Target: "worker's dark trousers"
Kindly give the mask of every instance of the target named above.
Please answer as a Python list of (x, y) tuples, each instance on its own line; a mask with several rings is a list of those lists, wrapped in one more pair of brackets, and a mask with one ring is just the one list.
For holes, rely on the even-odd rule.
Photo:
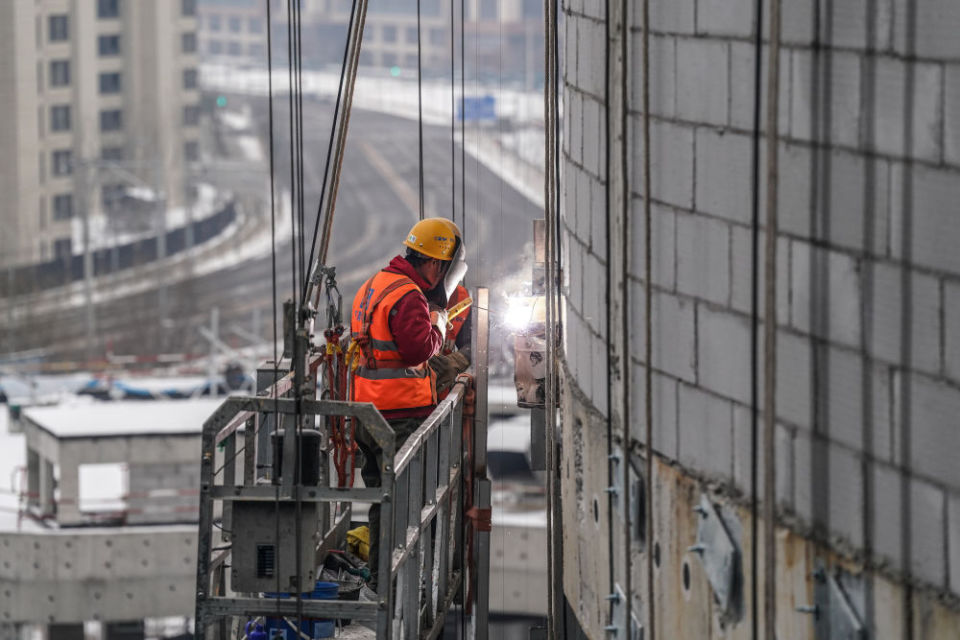
[[(362, 434), (357, 440), (364, 457), (361, 473), (365, 486), (370, 487), (381, 486), (380, 470), (382, 460), (381, 451), (373, 443), (365, 442)], [(369, 512), (370, 548), (368, 567), (371, 573), (370, 588), (377, 592), (378, 587), (380, 516), (380, 504), (371, 504)], [(398, 451), (405, 442), (422, 424), (424, 418), (409, 418), (387, 421), (396, 434), (396, 447)]]

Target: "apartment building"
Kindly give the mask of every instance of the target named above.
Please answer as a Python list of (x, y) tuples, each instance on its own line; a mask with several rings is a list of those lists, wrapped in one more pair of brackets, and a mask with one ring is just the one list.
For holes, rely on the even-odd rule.
[(199, 155), (199, 98), (197, 74), (196, 0), (145, 2), (126, 0), (38, 0), (0, 3), (0, 108), (5, 116), (0, 122), (0, 225), (0, 265), (23, 264), (68, 256), (77, 249), (70, 238), (74, 217), (108, 215), (123, 223), (122, 197), (131, 186), (149, 190), (172, 208), (185, 202), (185, 171)]
[[(263, 0), (199, 0), (197, 9), (198, 31), (201, 54), (204, 59), (228, 62), (247, 61), (265, 64), (267, 39), (266, 22), (266, 8)], [(285, 14), (287, 4), (274, 1), (273, 10)]]

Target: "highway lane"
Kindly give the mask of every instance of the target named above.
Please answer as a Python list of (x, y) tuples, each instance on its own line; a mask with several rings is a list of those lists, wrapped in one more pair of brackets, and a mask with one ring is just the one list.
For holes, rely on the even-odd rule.
[[(419, 187), (417, 123), (380, 114), (356, 111), (352, 116), (331, 246), (331, 263), (337, 265), (345, 306), (349, 307), (354, 291), (372, 272), (401, 250), (400, 242), (416, 218)], [(268, 339), (272, 336), (273, 294), (270, 257), (243, 262), (206, 276), (191, 278), (166, 286), (167, 319), (161, 318), (159, 291), (153, 290), (104, 303), (96, 307), (98, 335), (94, 353), (102, 353), (109, 344), (115, 353), (140, 354), (207, 351), (209, 347), (196, 329), (209, 324), (210, 308), (219, 308), (221, 330), (235, 323)], [(498, 283), (521, 267), (521, 255), (530, 237), (531, 220), (543, 213), (491, 172), (468, 156), (466, 175), (466, 232), (471, 265), (470, 284)], [(457, 221), (464, 219), (460, 207), (460, 149), (451, 157), (449, 128), (424, 126), (425, 197), (430, 212), (449, 217), (455, 205)], [(28, 316), (19, 326), (10, 328), (15, 351), (45, 347), (52, 359), (82, 357), (87, 351), (83, 307), (70, 312)], [(304, 150), (305, 214), (308, 238), (312, 231), (319, 200), (331, 106), (313, 101), (304, 103)], [(247, 208), (268, 204), (267, 182), (247, 169), (224, 175), (211, 174), (222, 186), (243, 193)], [(289, 188), (289, 132), (284, 115), (285, 99), (277, 99), (275, 142), (278, 193)], [(277, 239), (277, 306), (292, 294), (290, 237)], [(257, 123), (265, 130), (266, 101), (252, 100)], [(451, 164), (456, 167), (457, 192), (451, 194)], [(260, 327), (253, 327), (254, 314), (260, 314)]]

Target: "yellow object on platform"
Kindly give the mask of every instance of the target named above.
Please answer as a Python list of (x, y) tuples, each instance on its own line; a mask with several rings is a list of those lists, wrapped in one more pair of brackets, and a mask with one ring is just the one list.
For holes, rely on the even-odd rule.
[(368, 525), (364, 525), (348, 531), (346, 536), (350, 552), (359, 557), (366, 562), (369, 558), (370, 544), (370, 535)]

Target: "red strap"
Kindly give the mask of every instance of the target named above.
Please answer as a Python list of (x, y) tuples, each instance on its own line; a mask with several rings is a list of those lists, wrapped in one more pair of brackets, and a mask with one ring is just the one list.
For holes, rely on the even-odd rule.
[(491, 508), (480, 509), (480, 508), (474, 506), (467, 510), (466, 515), (472, 522), (475, 531), (488, 532), (492, 531), (491, 512), (492, 512)]

